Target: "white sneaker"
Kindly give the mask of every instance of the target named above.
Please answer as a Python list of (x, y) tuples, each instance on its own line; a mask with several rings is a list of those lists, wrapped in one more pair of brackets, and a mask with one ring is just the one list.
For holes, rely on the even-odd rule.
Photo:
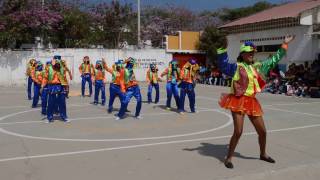
[(134, 118), (139, 119), (144, 119), (140, 116), (137, 116)]
[(116, 120), (117, 121), (122, 119), (120, 117), (116, 117), (115, 121)]
[(48, 120), (46, 120), (45, 123), (50, 123), (50, 121)]
[(184, 112), (180, 111), (182, 112), (179, 112), (180, 115), (184, 115)]
[(68, 123), (72, 122), (68, 119), (67, 119), (63, 122)]

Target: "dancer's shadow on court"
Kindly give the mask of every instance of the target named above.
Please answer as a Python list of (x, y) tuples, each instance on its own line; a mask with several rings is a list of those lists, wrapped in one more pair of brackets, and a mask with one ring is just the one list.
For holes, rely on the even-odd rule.
[[(228, 151), (228, 145), (218, 144), (201, 143), (201, 146), (194, 148), (186, 148), (182, 150), (187, 151), (198, 151), (198, 153), (204, 156), (208, 156), (213, 157), (217, 159), (222, 162), (224, 162), (226, 156)], [(234, 157), (236, 157), (244, 159), (257, 159), (259, 158), (244, 156), (237, 152), (235, 152), (234, 155)]]

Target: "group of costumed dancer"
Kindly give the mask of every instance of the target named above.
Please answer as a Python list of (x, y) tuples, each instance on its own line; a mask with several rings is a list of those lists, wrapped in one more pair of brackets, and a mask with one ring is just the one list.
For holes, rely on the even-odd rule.
[[(108, 113), (112, 113), (114, 100), (117, 96), (120, 101), (120, 109), (116, 116), (116, 120), (124, 119), (128, 106), (133, 96), (137, 102), (136, 106), (135, 117), (139, 119), (141, 118), (140, 114), (142, 106), (142, 98), (138, 81), (136, 79), (134, 71), (136, 64), (136, 60), (131, 57), (125, 60), (119, 60), (109, 67), (104, 59), (97, 60), (95, 66), (90, 61), (89, 57), (85, 56), (82, 63), (79, 67), (79, 71), (82, 79), (81, 88), (81, 96), (85, 98), (85, 88), (87, 81), (89, 85), (89, 96), (91, 97), (93, 92), (92, 85), (94, 85), (94, 100), (93, 104), (99, 104), (99, 96), (101, 93), (101, 105), (104, 106), (106, 102), (105, 88), (106, 82), (106, 72), (110, 73), (112, 77), (109, 90), (110, 94), (109, 101), (107, 109)], [(59, 113), (62, 120), (69, 123), (66, 108), (66, 99), (69, 93), (69, 84), (68, 79), (72, 80), (72, 75), (67, 65), (65, 60), (62, 60), (60, 55), (55, 55), (51, 61), (46, 62), (45, 66), (39, 61), (32, 59), (29, 61), (27, 69), (28, 83), (28, 99), (33, 100), (32, 107), (36, 108), (39, 101), (39, 97), (41, 97), (42, 110), (41, 113), (47, 116), (47, 122), (53, 122), (53, 114)], [(184, 105), (186, 93), (189, 98), (191, 112), (195, 113), (195, 92), (194, 92), (196, 73), (200, 69), (195, 59), (190, 59), (180, 70), (177, 60), (172, 60), (169, 65), (159, 77), (158, 72), (157, 64), (151, 64), (146, 74), (146, 78), (148, 85), (148, 91), (147, 96), (149, 105), (152, 101), (152, 92), (154, 87), (156, 91), (156, 95), (154, 103), (159, 103), (160, 94), (159, 93), (159, 81), (162, 81), (162, 77), (167, 76), (167, 82), (166, 88), (167, 92), (167, 99), (166, 106), (169, 111), (171, 107), (172, 94), (175, 99), (178, 111), (182, 114), (185, 112)], [(34, 84), (34, 95), (32, 99), (31, 95), (31, 87), (33, 82)]]
[[(72, 76), (71, 72), (67, 66), (65, 60), (61, 60), (61, 56), (57, 55), (50, 61), (46, 62), (45, 66), (39, 61), (34, 60), (36, 59), (31, 59), (27, 65), (28, 87), (28, 99), (32, 100), (32, 108), (36, 108), (38, 104), (40, 96), (41, 98), (41, 114), (47, 116), (47, 122), (53, 122), (53, 114), (59, 113), (62, 120), (66, 122), (69, 122), (67, 118), (66, 103), (66, 98), (68, 98), (69, 89), (69, 85), (67, 77), (67, 73), (69, 75), (69, 79), (72, 80)], [(32, 99), (31, 92), (32, 83), (34, 83), (34, 94)]]
[[(245, 42), (240, 48), (240, 53), (237, 59), (236, 63), (230, 63), (227, 52), (227, 42), (225, 37), (221, 48), (217, 49), (217, 64), (222, 73), (232, 77), (231, 94), (222, 94), (219, 104), (222, 108), (230, 110), (233, 118), (234, 129), (233, 134), (230, 140), (229, 149), (224, 163), (227, 168), (233, 168), (232, 159), (234, 152), (242, 133), (245, 115), (247, 115), (257, 132), (260, 149), (260, 159), (272, 163), (276, 161), (266, 154), (266, 128), (264, 124), (262, 108), (255, 95), (263, 89), (265, 85), (265, 79), (270, 69), (274, 68), (285, 55), (288, 48), (288, 44), (294, 39), (294, 36), (286, 36), (281, 48), (272, 56), (263, 61), (258, 61), (253, 58), (256, 51), (256, 46), (251, 42)], [(85, 97), (85, 86), (87, 81), (89, 85), (89, 95), (91, 98), (92, 92), (92, 85), (95, 85), (94, 100), (96, 106), (99, 102), (99, 95), (101, 91), (101, 105), (105, 106), (106, 98), (105, 93), (106, 75), (106, 71), (112, 75), (112, 79), (109, 89), (110, 94), (109, 103), (107, 109), (108, 113), (112, 113), (113, 109), (113, 104), (116, 97), (120, 98), (120, 109), (116, 116), (116, 120), (124, 119), (129, 102), (133, 96), (137, 101), (135, 115), (136, 118), (141, 119), (140, 113), (142, 105), (142, 98), (139, 85), (134, 73), (134, 68), (137, 61), (133, 58), (129, 58), (125, 60), (119, 60), (109, 67), (104, 59), (97, 60), (95, 66), (91, 64), (88, 56), (85, 56), (82, 63), (79, 68), (82, 80), (81, 91), (81, 95)], [(67, 74), (72, 81), (72, 76), (70, 71), (67, 66), (66, 61), (62, 60), (61, 56), (57, 55), (43, 66), (41, 62), (34, 59), (30, 60), (27, 68), (28, 84), (28, 99), (32, 100), (31, 93), (31, 86), (34, 82), (34, 93), (32, 107), (36, 107), (41, 96), (42, 108), (41, 113), (47, 116), (47, 122), (53, 122), (53, 113), (59, 113), (62, 120), (69, 123), (66, 108), (66, 99), (68, 96), (69, 88)], [(166, 107), (169, 111), (171, 108), (171, 100), (173, 94), (178, 111), (182, 114), (184, 113), (185, 96), (188, 95), (190, 108), (191, 113), (196, 113), (195, 104), (195, 84), (196, 74), (200, 70), (196, 60), (191, 59), (183, 65), (180, 70), (178, 61), (174, 59), (169, 64), (169, 65), (159, 77), (156, 64), (151, 64), (146, 74), (146, 80), (148, 84), (147, 102), (152, 104), (152, 91), (155, 87), (156, 94), (154, 103), (159, 103), (159, 82), (164, 75), (167, 78), (166, 89), (167, 94)]]

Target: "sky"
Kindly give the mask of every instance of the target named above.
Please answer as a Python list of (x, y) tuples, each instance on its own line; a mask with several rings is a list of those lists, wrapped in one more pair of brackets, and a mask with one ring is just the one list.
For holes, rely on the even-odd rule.
[[(141, 6), (150, 5), (161, 6), (165, 6), (169, 4), (171, 5), (175, 5), (185, 7), (191, 10), (196, 11), (209, 10), (213, 10), (226, 7), (229, 8), (236, 8), (245, 6), (249, 6), (254, 4), (262, 0), (140, 0), (141, 2)], [(265, 1), (276, 4), (282, 3), (290, 1), (294, 1), (292, 0), (265, 0)], [(122, 2), (132, 3), (134, 5), (136, 4), (137, 0), (119, 0)], [(97, 3), (104, 2), (109, 2), (112, 0), (90, 0), (88, 1), (95, 2), (99, 2)]]

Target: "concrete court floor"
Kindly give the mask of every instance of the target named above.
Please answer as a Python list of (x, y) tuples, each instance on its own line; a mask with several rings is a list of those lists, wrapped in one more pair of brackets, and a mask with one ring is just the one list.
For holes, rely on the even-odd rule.
[[(237, 148), (233, 161), (235, 168), (231, 170), (224, 167), (223, 160), (226, 153), (230, 136), (233, 130), (232, 120), (229, 112), (220, 108), (217, 103), (221, 93), (230, 91), (225, 87), (198, 85), (196, 89), (197, 97), (196, 101), (198, 113), (194, 114), (188, 113), (180, 115), (174, 111), (165, 110), (164, 106), (166, 97), (165, 84), (161, 84), (161, 102), (157, 104), (146, 104), (146, 84), (141, 85), (143, 98), (142, 113), (143, 119), (138, 120), (131, 117), (135, 110), (135, 99), (129, 106), (130, 113), (126, 119), (119, 121), (115, 121), (114, 114), (108, 114), (105, 107), (92, 105), (92, 98), (79, 98), (80, 87), (75, 85), (71, 89), (71, 96), (67, 101), (68, 114), (71, 122), (67, 124), (57, 120), (53, 123), (46, 124), (38, 109), (30, 109), (31, 102), (26, 99), (25, 87), (0, 87), (0, 180), (51, 180), (61, 179), (94, 180), (103, 179), (122, 180), (126, 179), (135, 180), (189, 180), (236, 179), (319, 179), (320, 171), (320, 99), (286, 97), (282, 95), (260, 94), (258, 98), (262, 105), (265, 113), (264, 117), (268, 132), (268, 141), (267, 145), (268, 153), (277, 161), (274, 165), (259, 160), (259, 150), (256, 133), (249, 120), (245, 120), (244, 133)], [(117, 99), (114, 106), (117, 110), (119, 104)], [(107, 84), (106, 90), (108, 102), (109, 95)], [(189, 110), (188, 101), (186, 101), (186, 110)], [(175, 107), (173, 99), (171, 106)]]

